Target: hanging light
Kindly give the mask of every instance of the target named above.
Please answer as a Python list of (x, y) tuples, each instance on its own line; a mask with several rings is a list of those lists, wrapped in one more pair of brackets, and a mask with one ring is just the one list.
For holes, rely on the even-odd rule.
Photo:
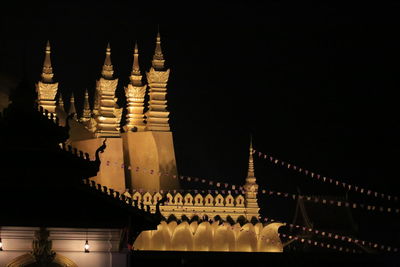
[(84, 247), (84, 251), (85, 253), (89, 253), (91, 251), (89, 249), (90, 247), (88, 243), (88, 240), (86, 240)]
[(1, 237), (0, 238), (0, 251), (3, 251), (3, 245)]

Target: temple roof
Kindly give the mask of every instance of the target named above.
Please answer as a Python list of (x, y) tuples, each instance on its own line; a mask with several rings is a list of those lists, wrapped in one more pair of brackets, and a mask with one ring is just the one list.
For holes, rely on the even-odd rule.
[(0, 218), (0, 225), (15, 226), (77, 227), (92, 227), (115, 228), (130, 227), (138, 230), (155, 229), (160, 220), (159, 216), (133, 206), (114, 195), (106, 194), (82, 182), (96, 175), (99, 169), (100, 163), (99, 153), (106, 148), (106, 143), (98, 149), (95, 161), (91, 161), (86, 153), (78, 151), (67, 145), (60, 146), (68, 137), (68, 122), (66, 127), (59, 126), (55, 121), (54, 117), (43, 111), (39, 111), (32, 108), (23, 110), (12, 104), (0, 117), (0, 143), (2, 150), (0, 156), (0, 165), (2, 172), (0, 179), (0, 201), (3, 207)]

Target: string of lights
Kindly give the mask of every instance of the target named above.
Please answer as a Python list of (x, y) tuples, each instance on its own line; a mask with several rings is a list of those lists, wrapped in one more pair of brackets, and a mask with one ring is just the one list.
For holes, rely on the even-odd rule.
[(253, 150), (253, 154), (258, 156), (260, 158), (268, 161), (278, 166), (281, 166), (292, 170), (307, 176), (307, 177), (315, 179), (319, 181), (331, 184), (345, 189), (350, 191), (350, 190), (360, 194), (365, 194), (365, 195), (390, 201), (398, 202), (399, 196), (393, 196), (388, 194), (382, 193), (359, 186), (344, 182), (328, 177), (298, 166), (294, 164), (286, 162), (277, 158), (259, 151)]
[[(284, 192), (269, 190), (260, 188), (258, 192), (260, 194), (271, 196), (283, 197), (295, 200), (300, 200), (312, 202), (320, 204), (337, 206), (338, 207), (346, 207), (354, 209), (359, 209), (367, 211), (376, 212), (383, 212), (393, 214), (400, 214), (400, 208), (387, 207), (361, 203), (357, 203), (340, 200), (328, 199), (318, 196), (311, 196), (301, 195)], [(184, 180), (188, 182), (195, 182), (205, 184), (203, 185), (215, 186), (218, 188), (224, 188), (227, 190), (211, 190), (210, 192), (214, 191), (218, 194), (220, 191), (223, 194), (232, 192), (228, 189), (233, 189), (235, 193), (241, 192), (243, 194), (244, 192), (243, 187), (227, 183), (214, 181), (202, 178), (179, 175), (173, 175), (173, 178), (178, 179)], [(153, 170), (149, 170), (145, 168), (135, 167), (136, 172), (142, 171), (147, 172), (150, 174), (156, 174)], [(188, 192), (188, 190), (170, 190), (168, 191), (181, 192)], [(157, 175), (168, 175), (168, 173), (164, 173), (158, 172)], [(135, 190), (139, 192), (143, 192), (146, 190), (140, 189)], [(192, 191), (196, 193), (196, 189)], [(239, 189), (237, 192), (237, 187)]]
[(360, 245), (367, 246), (374, 249), (378, 249), (382, 251), (393, 252), (397, 253), (400, 252), (399, 248), (374, 242), (362, 240), (357, 238), (347, 236), (336, 233), (325, 231), (323, 231), (308, 227), (295, 224), (288, 223), (281, 220), (276, 220), (264, 217), (266, 218), (260, 218), (261, 221), (268, 222), (280, 222), (289, 227), (289, 229), (297, 229), (302, 231), (306, 233), (310, 233), (318, 235), (322, 237), (331, 239), (340, 240), (346, 242)]

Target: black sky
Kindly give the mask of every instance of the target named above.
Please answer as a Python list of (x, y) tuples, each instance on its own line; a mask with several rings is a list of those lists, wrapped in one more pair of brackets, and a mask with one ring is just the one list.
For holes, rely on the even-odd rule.
[[(383, 5), (323, 3), (303, 3), (268, 2), (263, 5), (237, 4), (224, 5), (219, 4), (177, 7), (166, 4), (159, 6), (129, 4), (109, 1), (95, 4), (55, 3), (33, 8), (11, 8), (3, 12), (1, 20), (0, 69), (3, 76), (20, 78), (23, 58), (26, 58), (26, 70), (32, 84), (39, 79), (46, 40), (51, 40), (53, 67), (62, 92), (67, 96), (73, 91), (78, 96), (83, 94), (85, 87), (93, 94), (95, 80), (99, 77), (107, 42), (111, 43), (113, 63), (116, 77), (121, 79), (116, 93), (121, 96), (131, 68), (133, 43), (138, 40), (142, 70), (148, 70), (154, 49), (157, 24), (160, 24), (163, 51), (171, 72), (168, 95), (171, 126), (174, 132), (176, 157), (180, 174), (217, 179), (235, 183), (244, 181), (247, 164), (249, 133), (253, 134), (255, 148), (285, 160), (343, 181), (394, 194), (398, 193), (398, 169), (399, 131), (398, 104), (400, 48), (398, 6), (395, 2)], [(282, 191), (294, 192), (298, 186), (302, 191), (320, 195), (345, 192), (320, 184), (310, 182), (307, 178), (256, 160), (256, 175), (261, 186)]]

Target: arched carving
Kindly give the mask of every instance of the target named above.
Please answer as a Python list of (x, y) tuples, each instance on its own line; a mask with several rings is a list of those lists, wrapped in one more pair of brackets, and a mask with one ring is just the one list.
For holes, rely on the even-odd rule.
[(126, 196), (124, 197), (131, 198), (132, 198), (131, 194), (127, 191), (126, 191), (122, 194)]
[(212, 229), (210, 223), (206, 221), (199, 224), (195, 233), (194, 238), (194, 249), (197, 251), (208, 251), (212, 250), (212, 244), (213, 238)]
[(226, 222), (220, 225), (215, 221), (211, 226), (208, 220), (199, 224), (195, 221), (189, 224), (185, 221), (178, 225), (176, 221), (172, 221), (167, 223), (163, 220), (156, 230), (143, 232), (135, 242), (134, 248), (141, 250), (171, 250), (204, 251), (229, 251), (252, 252), (283, 252), (283, 246), (278, 235), (278, 230), (282, 223), (273, 223), (264, 227), (261, 223), (255, 225), (248, 223), (242, 226), (238, 223), (232, 225)]
[(242, 195), (238, 195), (235, 200), (236, 206), (240, 207), (244, 207), (244, 197)]
[(151, 205), (152, 203), (152, 199), (153, 199), (152, 195), (148, 192), (146, 192), (143, 196), (143, 203), (146, 205)]
[(234, 206), (234, 200), (233, 196), (229, 194), (225, 199), (225, 206)]
[(137, 191), (133, 194), (132, 198), (134, 201), (141, 202), (142, 199), (142, 195), (138, 192)]
[(250, 223), (246, 223), (242, 228), (237, 237), (236, 250), (237, 251), (252, 252), (256, 252), (257, 250), (257, 237), (255, 234), (253, 225)]
[(193, 236), (189, 227), (189, 224), (185, 221), (184, 221), (176, 227), (172, 237), (171, 244), (173, 250), (184, 251), (192, 251), (193, 249)]
[(216, 229), (214, 233), (213, 244), (213, 251), (235, 251), (236, 247), (235, 235), (233, 231), (232, 230), (232, 226), (228, 223), (224, 223)]
[(162, 199), (162, 195), (158, 192), (153, 196), (153, 203), (155, 204), (160, 200)]
[(184, 198), (184, 205), (193, 205), (193, 196), (189, 193), (187, 193)]
[(205, 198), (204, 197), (205, 205), (206, 206), (213, 206), (214, 204), (214, 199), (212, 195), (211, 194), (207, 194)]
[[(26, 253), (14, 259), (9, 263), (5, 266), (8, 267), (29, 267), (40, 266), (36, 261), (34, 256), (30, 253)], [(73, 261), (66, 257), (62, 255), (57, 253), (52, 261), (49, 266), (58, 267), (79, 267)]]
[(197, 194), (194, 199), (194, 205), (197, 206), (202, 206), (203, 204), (203, 196), (201, 194)]
[(183, 205), (183, 196), (179, 193), (177, 193), (174, 198), (174, 204), (177, 205)]
[(168, 200), (167, 201), (168, 206), (169, 205), (173, 205), (173, 197), (170, 193), (166, 193), (168, 194), (166, 195)]
[(215, 206), (224, 206), (224, 197), (220, 194), (218, 194), (215, 198)]

